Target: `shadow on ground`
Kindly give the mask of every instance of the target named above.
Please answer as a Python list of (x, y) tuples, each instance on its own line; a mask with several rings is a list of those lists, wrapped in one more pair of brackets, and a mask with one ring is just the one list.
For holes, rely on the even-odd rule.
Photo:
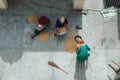
[(118, 17), (117, 15), (118, 21), (117, 19), (118, 23), (117, 21), (118, 25), (118, 37), (120, 41), (120, 11), (118, 11)]
[(77, 80), (87, 80), (86, 77), (86, 72), (88, 65), (88, 64), (87, 62), (85, 66), (85, 62), (79, 62), (81, 63), (76, 62), (75, 72), (74, 75), (74, 79)]

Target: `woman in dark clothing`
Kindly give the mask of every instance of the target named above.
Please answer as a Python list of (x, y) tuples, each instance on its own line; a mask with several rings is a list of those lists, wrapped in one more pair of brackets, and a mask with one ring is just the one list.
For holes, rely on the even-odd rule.
[(61, 16), (60, 18), (56, 20), (56, 24), (55, 25), (56, 29), (59, 28), (63, 27), (67, 27), (68, 21), (65, 17)]
[(56, 20), (55, 29), (54, 33), (53, 31), (53, 36), (57, 35), (56, 34), (61, 32), (60, 29), (60, 28), (65, 27), (63, 28), (67, 28), (68, 21), (65, 17), (61, 16), (60, 18)]

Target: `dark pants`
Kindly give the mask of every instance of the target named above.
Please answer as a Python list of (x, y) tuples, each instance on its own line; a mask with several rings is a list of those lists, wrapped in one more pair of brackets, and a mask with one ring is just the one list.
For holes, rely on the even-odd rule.
[(40, 34), (40, 32), (41, 32), (46, 28), (44, 28), (41, 30), (40, 31), (35, 29), (34, 32), (34, 33), (36, 36)]

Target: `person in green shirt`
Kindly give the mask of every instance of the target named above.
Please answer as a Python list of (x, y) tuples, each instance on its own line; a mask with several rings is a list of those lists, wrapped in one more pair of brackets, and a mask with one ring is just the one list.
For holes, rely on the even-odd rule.
[(77, 39), (76, 42), (78, 43), (76, 49), (77, 58), (77, 62), (85, 62), (83, 61), (88, 60), (88, 58), (90, 55), (89, 50), (90, 52), (90, 49), (88, 45), (84, 43), (85, 42), (81, 39), (83, 38), (79, 39)]

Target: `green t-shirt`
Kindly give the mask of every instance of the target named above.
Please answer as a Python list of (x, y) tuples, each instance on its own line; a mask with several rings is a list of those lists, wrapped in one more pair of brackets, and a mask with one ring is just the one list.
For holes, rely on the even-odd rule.
[(78, 62), (82, 62), (86, 60), (88, 60), (88, 58), (90, 55), (88, 51), (90, 51), (90, 49), (87, 44), (83, 44), (81, 45), (80, 46), (80, 50), (79, 52), (77, 47), (76, 49), (77, 59)]

